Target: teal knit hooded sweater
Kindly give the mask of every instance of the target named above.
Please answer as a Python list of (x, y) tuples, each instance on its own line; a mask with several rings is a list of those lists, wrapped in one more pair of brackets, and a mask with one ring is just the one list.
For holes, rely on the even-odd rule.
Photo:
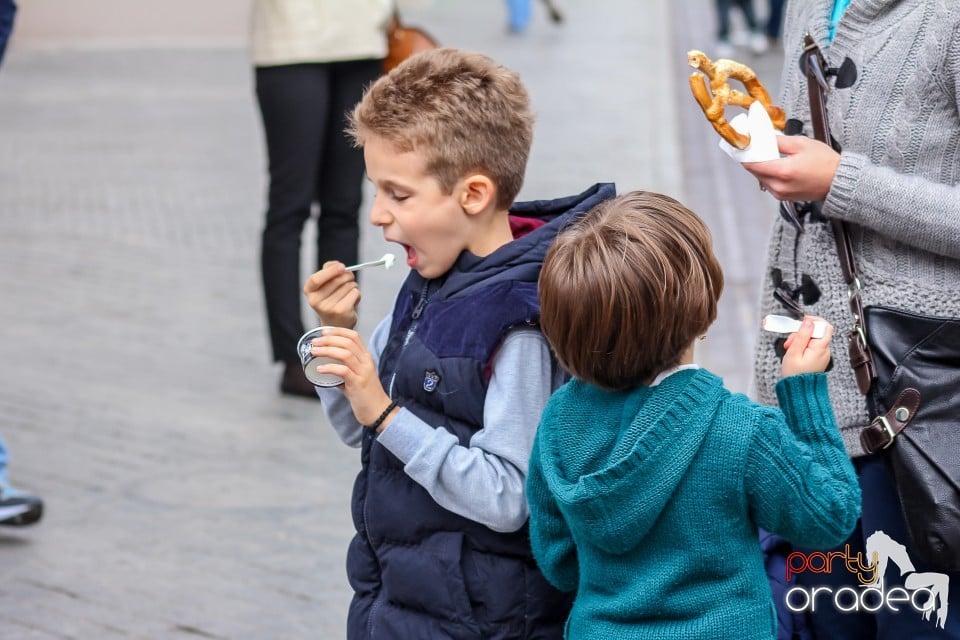
[(822, 548), (842, 543), (851, 532), (860, 514), (860, 492), (852, 464), (846, 455), (830, 405), (823, 373), (791, 376), (776, 385), (782, 410), (763, 406), (725, 390), (720, 378), (701, 368), (674, 373), (657, 385), (612, 393), (574, 379), (553, 394), (544, 412), (533, 449), (527, 481), (532, 549), (544, 574), (558, 589), (577, 592), (564, 637), (578, 639), (768, 639), (776, 637), (774, 608), (758, 542), (758, 525), (799, 545)]

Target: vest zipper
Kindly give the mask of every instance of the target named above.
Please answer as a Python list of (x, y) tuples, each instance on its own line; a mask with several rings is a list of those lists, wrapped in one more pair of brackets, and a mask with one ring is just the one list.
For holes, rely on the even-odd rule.
[[(430, 281), (427, 281), (422, 288), (418, 302), (412, 313), (412, 318), (418, 321), (428, 301), (428, 292)], [(408, 332), (408, 336), (412, 331), (412, 327)]]
[(387, 391), (388, 394), (392, 399), (395, 380), (398, 372), (396, 369), (403, 353), (413, 336), (419, 323), (420, 318), (428, 301), (430, 281), (428, 280), (424, 284), (420, 293), (418, 301), (411, 315), (412, 321), (407, 331), (400, 351), (396, 359), (397, 364), (391, 375)]
[[(387, 392), (392, 399), (395, 380), (398, 372), (397, 368), (403, 353), (414, 334), (424, 309), (428, 301), (428, 292), (430, 281), (424, 283), (417, 303), (411, 315), (413, 321), (407, 331), (400, 351), (396, 359), (396, 365), (391, 375)], [(381, 595), (379, 592), (372, 605), (368, 617), (368, 634), (373, 638), (375, 627), (375, 615), (381, 604)], [(364, 529), (368, 532), (367, 501), (365, 496), (363, 506)], [(369, 472), (368, 474), (368, 485), (369, 483)]]

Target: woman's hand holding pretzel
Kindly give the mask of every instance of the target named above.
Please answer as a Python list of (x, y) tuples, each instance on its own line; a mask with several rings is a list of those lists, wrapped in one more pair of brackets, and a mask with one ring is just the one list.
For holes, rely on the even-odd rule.
[(802, 136), (778, 136), (779, 151), (786, 156), (780, 159), (754, 163), (744, 163), (743, 167), (757, 178), (761, 185), (778, 200), (799, 202), (806, 201), (817, 201), (825, 199), (830, 189), (840, 163), (840, 154), (824, 143)]
[[(725, 106), (732, 105), (747, 108), (755, 101), (759, 102), (766, 110), (775, 128), (782, 131), (785, 127), (786, 117), (784, 110), (772, 104), (769, 94), (752, 69), (736, 61), (724, 59), (712, 61), (702, 51), (692, 50), (688, 52), (688, 65), (702, 72), (690, 74), (689, 83), (693, 94), (708, 120), (718, 133), (730, 144), (736, 148), (743, 150), (750, 144), (750, 137), (735, 130), (725, 118)], [(728, 86), (728, 79), (739, 80), (747, 90), (747, 95)]]
[[(318, 372), (337, 375), (343, 379), (342, 391), (351, 405), (355, 417), (360, 424), (367, 425), (373, 424), (391, 401), (380, 381), (376, 362), (357, 332), (350, 329), (340, 328), (324, 329), (322, 336), (313, 340), (311, 352), (314, 357), (328, 357), (338, 362), (319, 365)], [(381, 426), (381, 430), (389, 422), (388, 418)]]

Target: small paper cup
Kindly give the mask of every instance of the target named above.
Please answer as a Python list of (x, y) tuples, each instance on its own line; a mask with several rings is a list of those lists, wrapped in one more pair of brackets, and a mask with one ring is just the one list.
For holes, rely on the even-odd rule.
[(344, 383), (343, 379), (339, 376), (327, 373), (319, 373), (316, 368), (322, 364), (333, 363), (339, 363), (339, 361), (328, 357), (314, 357), (311, 352), (313, 339), (320, 337), (325, 329), (333, 328), (321, 326), (310, 330), (302, 335), (298, 342), (298, 351), (305, 376), (313, 385), (320, 387), (335, 387)]

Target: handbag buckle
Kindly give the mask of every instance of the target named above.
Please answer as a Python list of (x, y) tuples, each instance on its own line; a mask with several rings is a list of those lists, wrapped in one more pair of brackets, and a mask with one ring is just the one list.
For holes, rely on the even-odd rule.
[(885, 434), (886, 434), (889, 439), (886, 443), (882, 445), (881, 449), (887, 449), (892, 445), (897, 435), (893, 430), (886, 416), (878, 416), (877, 420), (879, 421)]
[[(862, 447), (868, 454), (872, 455), (889, 448), (893, 443), (897, 435), (886, 416), (881, 415), (874, 418), (868, 426), (864, 428), (860, 435), (860, 439)], [(882, 443), (881, 440), (887, 440)]]
[(849, 337), (857, 338), (859, 341), (862, 347), (866, 349), (868, 346), (866, 336), (863, 328), (861, 324), (857, 321), (851, 328), (848, 333)]
[(851, 298), (860, 293), (862, 286), (858, 277), (854, 276), (852, 280), (848, 285), (848, 297)]

